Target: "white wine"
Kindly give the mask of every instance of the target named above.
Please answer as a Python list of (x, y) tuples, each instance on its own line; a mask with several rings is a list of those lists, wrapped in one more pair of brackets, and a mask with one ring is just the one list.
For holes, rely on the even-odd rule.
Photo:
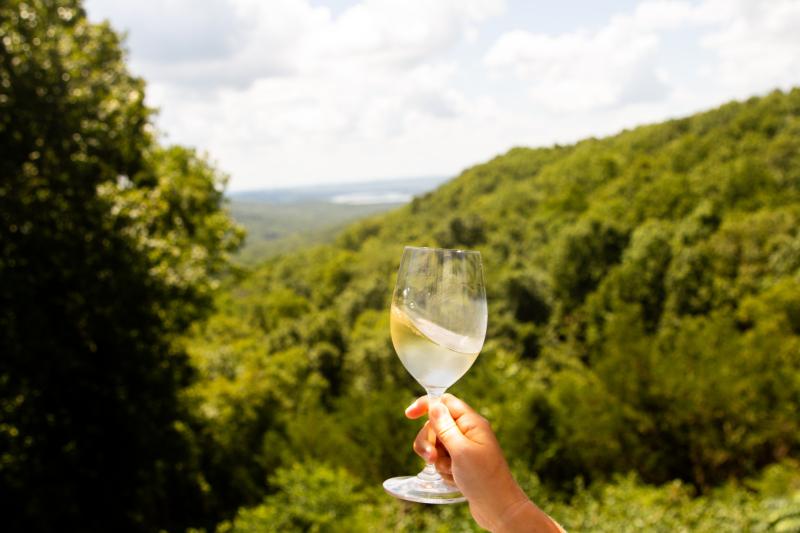
[(483, 339), (462, 335), (441, 327), (429, 321), (404, 311), (393, 304), (391, 311), (391, 335), (394, 347), (403, 364), (412, 376), (425, 388), (447, 388), (465, 374), (477, 357), (482, 347)]

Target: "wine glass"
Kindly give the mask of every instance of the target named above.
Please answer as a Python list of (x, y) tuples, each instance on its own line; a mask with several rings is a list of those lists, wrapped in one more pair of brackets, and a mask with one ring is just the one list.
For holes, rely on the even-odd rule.
[[(426, 390), (430, 406), (437, 402), (449, 386), (466, 373), (477, 357), (483, 345), (487, 327), (487, 308), (480, 253), (475, 251), (411, 247), (405, 247), (399, 269), (391, 306), (391, 335), (394, 347), (405, 368)], [(422, 503), (445, 504), (466, 501), (459, 490), (442, 479), (432, 464), (428, 464), (417, 476), (392, 477), (383, 483), (384, 490), (398, 498)]]

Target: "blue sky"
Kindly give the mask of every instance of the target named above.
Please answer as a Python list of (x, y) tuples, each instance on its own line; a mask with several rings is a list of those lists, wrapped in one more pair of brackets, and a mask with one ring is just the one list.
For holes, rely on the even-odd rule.
[(800, 0), (657, 0), (604, 2), (495, 0), (373, 0), (324, 2), (320, 0), (138, 0), (134, 2), (88, 0), (85, 5), (91, 20), (108, 19), (115, 28), (127, 32), (132, 70), (148, 81), (148, 102), (161, 110), (156, 123), (168, 142), (192, 145), (206, 151), (231, 178), (231, 190), (435, 175), (448, 176), (518, 145), (539, 146), (610, 134), (628, 127), (682, 115), (771, 90), (800, 85)]

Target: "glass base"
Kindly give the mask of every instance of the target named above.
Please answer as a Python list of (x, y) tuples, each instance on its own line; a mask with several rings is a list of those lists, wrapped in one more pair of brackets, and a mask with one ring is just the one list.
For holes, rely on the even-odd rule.
[(383, 484), (385, 491), (396, 498), (414, 502), (430, 504), (449, 504), (465, 502), (467, 498), (455, 487), (446, 483), (436, 471), (433, 465), (427, 465), (423, 471), (416, 476), (404, 476), (387, 479)]

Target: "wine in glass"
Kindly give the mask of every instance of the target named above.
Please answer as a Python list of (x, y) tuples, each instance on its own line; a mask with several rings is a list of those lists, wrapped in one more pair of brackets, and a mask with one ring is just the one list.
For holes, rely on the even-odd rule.
[[(391, 306), (391, 335), (394, 347), (405, 368), (427, 391), (430, 406), (440, 398), (448, 388), (467, 372), (477, 357), (483, 345), (487, 326), (487, 308), (480, 253), (476, 251), (406, 247), (401, 260)], [(390, 478), (383, 483), (384, 489), (395, 497), (411, 501), (436, 504), (456, 503), (466, 500), (457, 488), (445, 482), (432, 464), (428, 464), (418, 475)]]

